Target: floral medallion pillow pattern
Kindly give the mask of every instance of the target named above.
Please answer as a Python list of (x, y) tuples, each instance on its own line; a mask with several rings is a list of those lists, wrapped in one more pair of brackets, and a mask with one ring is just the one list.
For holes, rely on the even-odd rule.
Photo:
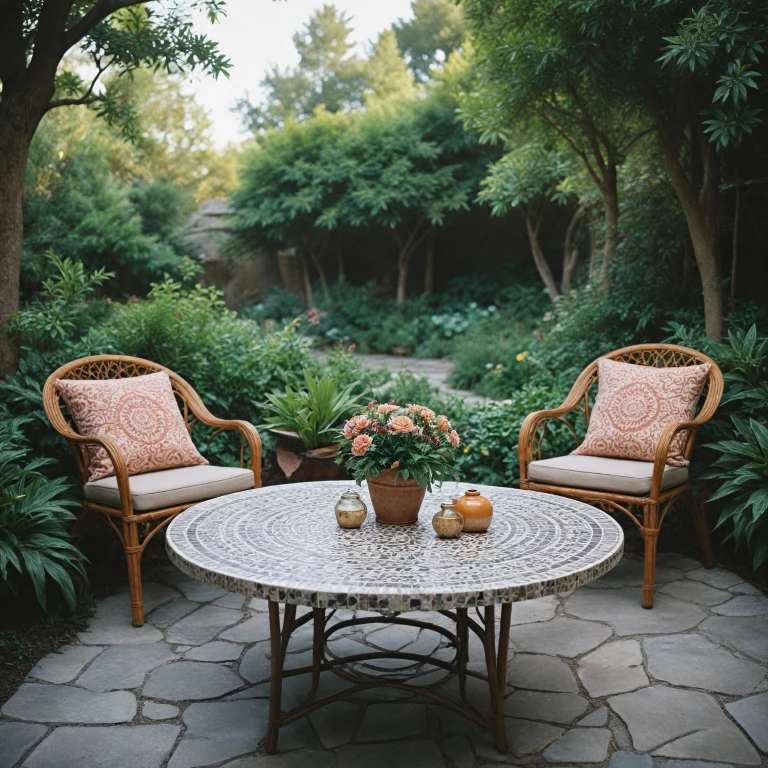
[[(115, 441), (126, 462), (129, 475), (179, 467), (206, 464), (207, 460), (197, 451), (187, 431), (167, 374), (159, 372), (130, 378), (103, 380), (56, 380), (56, 386), (67, 406), (79, 433), (84, 436), (108, 437)], [(89, 456), (89, 483), (115, 474), (112, 462), (104, 448), (90, 445), (87, 449)]]
[[(694, 418), (696, 407), (711, 368), (710, 364), (671, 368), (659, 368), (600, 359), (598, 363), (598, 391), (584, 442), (575, 450), (574, 454), (652, 461), (662, 430), (671, 423), (684, 422)], [(668, 452), (667, 463), (673, 466), (686, 466), (690, 463), (682, 456), (688, 432), (682, 431), (675, 435)]]

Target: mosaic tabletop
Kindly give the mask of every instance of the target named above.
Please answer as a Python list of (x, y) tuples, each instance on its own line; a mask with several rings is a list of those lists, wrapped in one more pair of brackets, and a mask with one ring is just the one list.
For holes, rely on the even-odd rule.
[[(516, 601), (567, 591), (602, 576), (622, 558), (623, 533), (619, 525), (606, 514), (586, 504), (558, 496), (506, 488), (447, 483), (426, 496), (416, 525), (401, 527), (377, 525), (366, 486), (360, 492), (370, 511), (361, 529), (340, 529), (335, 518), (333, 506), (350, 483), (333, 481), (275, 486), (242, 492), (200, 503), (177, 516), (169, 526), (165, 544), (172, 563), (193, 578), (237, 592), (305, 606), (385, 611), (438, 610)], [(492, 501), (494, 508), (492, 524), (486, 533), (463, 533), (459, 539), (438, 539), (430, 523), (440, 504), (474, 486)]]

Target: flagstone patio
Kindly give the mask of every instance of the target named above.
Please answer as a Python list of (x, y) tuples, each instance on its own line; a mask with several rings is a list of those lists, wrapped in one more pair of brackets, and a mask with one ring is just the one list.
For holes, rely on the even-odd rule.
[[(490, 736), (446, 709), (384, 689), (369, 691), (329, 705), (281, 731), (279, 755), (266, 756), (260, 746), (266, 728), (269, 667), (266, 604), (199, 583), (171, 569), (145, 588), (147, 622), (143, 628), (132, 628), (126, 593), (104, 599), (79, 642), (43, 659), (0, 711), (0, 768), (195, 768), (202, 765), (235, 768), (460, 768), (500, 765), (599, 765), (614, 768), (700, 768), (727, 765), (768, 767), (768, 599), (734, 573), (720, 569), (706, 571), (694, 560), (667, 554), (659, 556), (657, 605), (651, 612), (640, 609), (641, 561), (627, 558), (598, 582), (572, 593), (515, 604), (505, 709), (512, 752), (499, 755)], [(332, 644), (340, 654), (359, 652), (361, 645), (441, 653), (437, 639), (424, 630), (375, 624), (352, 628)], [(297, 667), (307, 663), (312, 630), (307, 626), (295, 633), (288, 650)], [(285, 706), (294, 706), (305, 692), (306, 681), (295, 677), (286, 682)], [(478, 708), (487, 706), (487, 693), (479, 681), (469, 680), (468, 695)], [(347, 684), (325, 672), (319, 694), (335, 692)], [(470, 648), (470, 658), (480, 663), (480, 644)]]

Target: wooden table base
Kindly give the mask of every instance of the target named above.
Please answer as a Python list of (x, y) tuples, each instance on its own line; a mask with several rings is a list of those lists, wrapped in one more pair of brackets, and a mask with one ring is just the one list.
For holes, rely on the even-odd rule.
[[(477, 610), (477, 619), (470, 616), (467, 608), (439, 612), (455, 622), (455, 632), (435, 624), (408, 618), (408, 614), (345, 620), (328, 627), (327, 622), (334, 612), (327, 617), (325, 609), (317, 607), (297, 620), (296, 605), (286, 604), (281, 627), (279, 602), (269, 600), (271, 668), (269, 721), (265, 744), (267, 752), (274, 753), (277, 749), (279, 729), (323, 706), (357, 692), (376, 687), (384, 687), (421, 695), (452, 710), (494, 733), (497, 748), (502, 755), (508, 752), (503, 706), (512, 606), (511, 602), (501, 604), (498, 644), (495, 635), (495, 605), (489, 605)], [(447, 638), (457, 651), (451, 662), (414, 653), (392, 651), (374, 652), (338, 657), (326, 651), (327, 638), (341, 629), (368, 623), (387, 623), (429, 629)], [(367, 674), (346, 665), (377, 659), (401, 659), (429, 665), (446, 672), (444, 677), (428, 686), (413, 685), (402, 679)], [(284, 668), (289, 641), (293, 631), (313, 620), (313, 665), (288, 670)], [(312, 676), (308, 693), (299, 706), (284, 712), (281, 705), (283, 679), (304, 674)], [(477, 678), (488, 682), (491, 708), (490, 716), (481, 713), (467, 702), (465, 690), (466, 677)], [(314, 699), (319, 684), (320, 672), (329, 671), (352, 683), (346, 690), (318, 699)], [(474, 632), (483, 643), (487, 675), (467, 668), (469, 630)], [(458, 702), (432, 690), (454, 676), (458, 676), (462, 702)]]

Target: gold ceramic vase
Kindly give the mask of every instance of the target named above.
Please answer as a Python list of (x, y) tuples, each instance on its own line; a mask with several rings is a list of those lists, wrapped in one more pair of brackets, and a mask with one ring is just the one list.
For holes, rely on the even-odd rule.
[(365, 520), (367, 516), (367, 507), (357, 492), (352, 490), (348, 490), (342, 494), (340, 499), (335, 506), (335, 513), (338, 524), (341, 528), (350, 529), (359, 528)]
[(440, 503), (441, 510), (435, 514), (432, 520), (432, 525), (439, 538), (459, 538), (464, 524), (464, 520), (461, 514), (456, 511), (453, 503)]

